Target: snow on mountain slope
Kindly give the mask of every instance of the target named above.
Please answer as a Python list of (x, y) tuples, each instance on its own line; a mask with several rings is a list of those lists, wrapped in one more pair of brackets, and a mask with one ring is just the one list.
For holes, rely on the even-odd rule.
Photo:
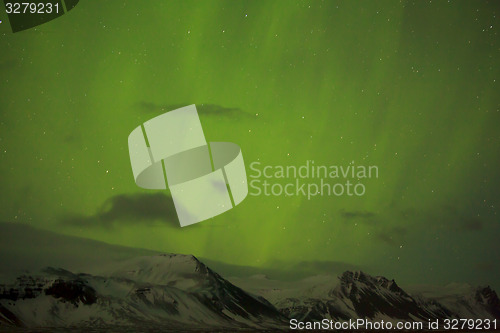
[(160, 255), (149, 257), (141, 257), (122, 265), (109, 276), (76, 274), (60, 269), (46, 269), (36, 274), (20, 276), (12, 284), (0, 286), (0, 323), (19, 326), (38, 327), (151, 325), (173, 328), (191, 329), (252, 327), (257, 328), (281, 326), (286, 319), (267, 301), (252, 296), (222, 278), (192, 256), (178, 255)]
[[(77, 274), (61, 269), (48, 268), (35, 274), (23, 275), (8, 283), (0, 285), (0, 325), (39, 327), (157, 327), (172, 329), (196, 329), (209, 330), (251, 328), (259, 329), (282, 328), (287, 325), (287, 317), (305, 321), (319, 321), (325, 318), (337, 321), (361, 318), (390, 321), (425, 321), (438, 318), (500, 318), (500, 302), (495, 292), (489, 288), (474, 288), (462, 285), (452, 285), (445, 288), (417, 288), (408, 293), (399, 287), (395, 281), (380, 276), (374, 277), (359, 271), (355, 272), (347, 271), (338, 277), (326, 276), (316, 276), (296, 282), (281, 283), (277, 281), (271, 281), (262, 276), (256, 276), (241, 282), (258, 296), (254, 296), (233, 285), (192, 256), (167, 254), (148, 257), (139, 257), (106, 267), (101, 275)], [(266, 296), (272, 301), (272, 305), (261, 296)]]
[[(287, 317), (302, 320), (320, 320), (324, 319), (343, 320), (367, 317), (377, 320), (426, 320), (434, 318), (500, 318), (500, 303), (496, 294), (491, 288), (476, 288), (462, 284), (452, 284), (445, 287), (419, 286), (403, 290), (393, 280), (371, 276), (359, 271), (348, 271), (340, 275), (316, 275), (297, 281), (268, 280), (264, 275), (234, 278), (227, 281), (192, 255), (165, 254), (116, 246), (85, 239), (60, 235), (20, 225), (0, 223), (0, 330), (10, 331), (13, 326), (44, 327), (104, 327), (108, 328), (127, 327), (123, 331), (141, 329), (210, 330), (250, 328), (265, 329), (287, 326)], [(37, 247), (38, 251), (26, 251), (23, 245), (28, 242)], [(66, 269), (40, 268), (44, 266), (61, 267)]]
[(254, 294), (259, 295), (265, 298), (273, 304), (275, 304), (284, 299), (289, 298), (295, 298), (300, 299), (309, 298), (322, 299), (328, 297), (328, 293), (332, 287), (339, 283), (336, 276), (332, 275), (318, 275), (294, 281), (285, 281), (268, 279), (265, 275), (255, 275), (248, 278), (235, 277), (227, 278), (231, 282)]
[(437, 289), (421, 293), (409, 294), (399, 287), (394, 280), (390, 280), (381, 276), (374, 277), (360, 271), (354, 272), (346, 271), (338, 277), (323, 275), (284, 284), (261, 277), (255, 277), (248, 279), (230, 279), (236, 283), (243, 286), (250, 291), (267, 298), (287, 317), (305, 321), (319, 321), (325, 318), (336, 320), (344, 320), (360, 318), (370, 318), (376, 320), (393, 320), (424, 321), (437, 318), (495, 318), (500, 319), (500, 306), (496, 293), (489, 288), (465, 288), (461, 286), (450, 286), (447, 291)]
[(140, 282), (162, 285), (174, 286), (183, 289), (188, 289), (195, 286), (204, 281), (206, 277), (211, 277), (214, 273), (210, 270), (194, 256), (173, 254), (162, 254), (154, 256), (146, 256), (138, 257), (123, 261), (116, 264), (109, 264), (100, 274), (112, 276), (125, 277)]
[(467, 284), (452, 283), (448, 285), (439, 287), (435, 286), (415, 286), (407, 288), (411, 294), (422, 306), (429, 307), (434, 307), (438, 305), (445, 308), (450, 312), (457, 315), (458, 318), (500, 318), (500, 301), (495, 291), (488, 287), (474, 287)]

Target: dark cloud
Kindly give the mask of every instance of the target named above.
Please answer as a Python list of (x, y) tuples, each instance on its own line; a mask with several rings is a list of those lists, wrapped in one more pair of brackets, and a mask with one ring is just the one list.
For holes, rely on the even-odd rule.
[(416, 213), (412, 210), (399, 211), (396, 218), (389, 216), (381, 216), (369, 211), (347, 211), (343, 209), (338, 212), (345, 221), (356, 221), (357, 223), (361, 223), (372, 228), (371, 232), (375, 236), (374, 240), (393, 246), (399, 246), (403, 242), (407, 232), (407, 226), (398, 226), (392, 227), (382, 222), (395, 221), (401, 221), (401, 223), (407, 223), (405, 218), (416, 216)]
[(396, 241), (394, 239), (392, 235), (385, 233), (376, 233), (376, 237), (378, 240), (383, 242), (389, 245), (396, 245)]
[(415, 208), (411, 207), (403, 209), (399, 211), (398, 212), (398, 217), (406, 219), (406, 218), (410, 218), (418, 216), (419, 214)]
[(70, 145), (73, 145), (77, 147), (83, 147), (83, 136), (81, 131), (78, 127), (74, 127), (73, 129), (64, 136), (63, 141), (64, 142)]
[(5, 72), (5, 71), (14, 69), (19, 66), (21, 62), (19, 60), (15, 59), (7, 59), (9, 60), (1, 61), (0, 64), (0, 71)]
[[(199, 113), (205, 115), (222, 116), (235, 117), (246, 116), (250, 116), (239, 108), (233, 107), (225, 107), (220, 105), (212, 104), (196, 104), (196, 107)], [(142, 110), (146, 112), (156, 113), (166, 112), (186, 106), (193, 103), (179, 104), (167, 104), (163, 105), (145, 101), (141, 101), (139, 105)]]
[(483, 221), (480, 219), (476, 217), (471, 218), (463, 219), (462, 226), (464, 230), (471, 231), (477, 231), (483, 229)]
[(355, 219), (364, 220), (371, 223), (375, 222), (375, 218), (376, 216), (373, 212), (363, 211), (347, 211), (343, 209), (339, 212), (341, 216), (341, 217), (345, 219), (346, 220), (350, 220)]
[(454, 231), (468, 231), (473, 232), (482, 230), (486, 225), (484, 220), (476, 216), (471, 215), (464, 211), (461, 211), (454, 207), (450, 205), (442, 205), (437, 212), (436, 211), (432, 217), (433, 220), (437, 220), (447, 229)]
[(443, 230), (457, 232), (473, 232), (482, 230), (489, 225), (488, 221), (472, 215), (466, 211), (458, 209), (450, 204), (442, 204), (424, 211), (419, 211), (414, 208), (407, 208), (399, 210), (396, 217), (406, 222), (421, 223), (427, 228), (430, 228), (434, 230)]
[(404, 240), (405, 234), (406, 236), (407, 229), (403, 227), (392, 227), (394, 228), (387, 229), (383, 231), (376, 232), (375, 235), (378, 240), (389, 245), (396, 246), (396, 245), (400, 245)]
[(489, 272), (494, 271), (495, 267), (495, 266), (493, 263), (489, 262), (479, 262), (474, 265), (474, 269), (477, 270), (484, 272)]
[(178, 220), (174, 204), (172, 198), (163, 193), (144, 193), (128, 195), (123, 194), (112, 197), (104, 203), (98, 213), (91, 216), (86, 216), (76, 215), (63, 217), (62, 223), (75, 226), (101, 226), (110, 227), (114, 226), (116, 222), (125, 223), (135, 223), (139, 224), (150, 223), (160, 221), (172, 226), (178, 226)]

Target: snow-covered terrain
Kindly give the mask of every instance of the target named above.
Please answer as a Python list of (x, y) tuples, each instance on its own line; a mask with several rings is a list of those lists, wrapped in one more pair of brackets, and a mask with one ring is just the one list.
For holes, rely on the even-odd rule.
[[(102, 328), (115, 331), (156, 330), (183, 330), (215, 331), (224, 329), (281, 330), (288, 327), (288, 321), (292, 318), (303, 321), (319, 321), (325, 318), (337, 321), (361, 318), (390, 321), (425, 321), (438, 318), (500, 319), (500, 302), (495, 291), (488, 287), (477, 288), (464, 284), (451, 284), (445, 287), (417, 286), (401, 289), (395, 281), (381, 276), (372, 276), (359, 271), (346, 271), (339, 275), (316, 275), (296, 281), (272, 280), (263, 275), (225, 279), (192, 255), (172, 254), (160, 254), (150, 251), (133, 249), (40, 231), (29, 227), (0, 224), (0, 331), (9, 331), (15, 327), (42, 328), (77, 328), (86, 331)], [(22, 242), (33, 242), (40, 249), (35, 253), (23, 252)]]
[(424, 287), (412, 288), (407, 292), (398, 286), (396, 282), (381, 276), (374, 277), (359, 271), (347, 271), (339, 276), (320, 275), (293, 282), (283, 282), (270, 280), (262, 276), (253, 276), (247, 279), (234, 278), (230, 280), (250, 292), (266, 297), (280, 312), (290, 318), (295, 318), (302, 321), (319, 321), (325, 318), (335, 320), (344, 320), (362, 318), (396, 321), (400, 320), (415, 321), (426, 321), (430, 319), (445, 318), (461, 318), (500, 319), (500, 303), (496, 293), (490, 287), (474, 288), (470, 286), (453, 284), (445, 287)]
[(0, 324), (31, 327), (108, 326), (125, 326), (129, 325), (162, 326), (170, 329), (245, 328), (271, 328), (280, 326), (287, 320), (272, 305), (262, 298), (252, 296), (227, 281), (211, 270), (193, 256), (166, 254), (146, 257), (139, 257), (120, 264), (117, 270), (110, 269), (109, 274), (103, 276), (83, 274), (75, 274), (62, 269), (47, 268), (39, 272), (20, 276), (10, 283), (0, 285)]

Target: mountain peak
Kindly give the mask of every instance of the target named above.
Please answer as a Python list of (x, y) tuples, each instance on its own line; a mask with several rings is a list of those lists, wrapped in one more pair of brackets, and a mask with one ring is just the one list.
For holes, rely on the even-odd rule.
[(98, 325), (105, 322), (111, 325), (165, 325), (165, 321), (172, 328), (192, 329), (197, 331), (201, 328), (210, 328), (210, 331), (221, 328), (267, 328), (280, 326), (287, 320), (266, 300), (249, 294), (212, 271), (192, 255), (161, 254), (148, 257), (140, 257), (118, 263), (118, 267), (110, 266), (111, 275), (76, 274), (64, 269), (54, 268), (47, 268), (36, 275), (23, 275), (18, 277), (14, 284), (0, 285), (0, 328), (4, 325), (28, 326), (29, 327), (67, 325), (77, 326)]
[(166, 253), (163, 253), (152, 256), (153, 257), (162, 257), (169, 260), (179, 261), (192, 262), (198, 264), (202, 264), (204, 265), (198, 258), (193, 255), (189, 254), (180, 254)]
[(480, 287), (476, 289), (475, 296), (475, 300), (480, 303), (486, 305), (491, 306), (497, 308), (500, 306), (500, 301), (496, 292), (489, 286), (485, 287)]
[(413, 301), (410, 295), (398, 286), (394, 279), (390, 280), (383, 276), (372, 276), (361, 271), (347, 271), (339, 276), (340, 285), (331, 291), (331, 295), (340, 292), (348, 296), (359, 294), (360, 290), (369, 290), (373, 291), (378, 290), (384, 290), (391, 294), (397, 295), (406, 299)]
[(339, 279), (342, 281), (348, 282), (349, 281), (360, 281), (365, 282), (367, 281), (372, 277), (360, 270), (356, 271), (346, 271), (340, 275)]

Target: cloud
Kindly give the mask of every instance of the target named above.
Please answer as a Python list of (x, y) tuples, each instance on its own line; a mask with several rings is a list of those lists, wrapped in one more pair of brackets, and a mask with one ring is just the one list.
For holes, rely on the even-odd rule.
[(83, 136), (82, 132), (80, 128), (76, 126), (72, 126), (64, 136), (63, 138), (63, 142), (69, 145), (74, 145), (74, 146), (79, 148), (83, 148), (84, 144), (83, 143)]
[(13, 70), (20, 65), (21, 62), (19, 60), (15, 59), (9, 59), (0, 62), (0, 69), (3, 73), (4, 72), (8, 70)]
[(397, 226), (389, 226), (387, 222), (402, 221), (401, 216), (407, 217), (415, 214), (413, 211), (399, 212), (397, 217), (389, 216), (380, 216), (373, 212), (357, 210), (349, 211), (342, 209), (339, 212), (341, 217), (346, 221), (355, 221), (363, 224), (371, 229), (371, 233), (375, 236), (374, 240), (379, 241), (392, 246), (398, 246), (403, 242), (407, 232), (407, 227)]
[(482, 261), (484, 262), (481, 262), (475, 263), (474, 268), (476, 270), (484, 272), (489, 272), (494, 271), (495, 267), (494, 263)]
[(363, 221), (369, 223), (374, 223), (376, 222), (375, 217), (376, 217), (375, 213), (366, 211), (347, 211), (343, 209), (342, 208), (339, 212), (342, 218), (346, 220), (351, 220), (355, 219)]
[(428, 229), (443, 231), (462, 232), (475, 232), (483, 230), (491, 224), (487, 219), (480, 218), (464, 210), (449, 204), (442, 204), (423, 210), (418, 210), (412, 207), (398, 210), (396, 218), (407, 223), (412, 223)]
[(469, 218), (463, 219), (462, 224), (463, 229), (469, 231), (477, 231), (483, 229), (483, 221), (480, 219), (476, 217), (472, 217), (474, 218)]
[[(226, 116), (230, 117), (249, 116), (249, 115), (239, 108), (233, 107), (225, 107), (220, 105), (214, 104), (196, 104), (196, 108), (200, 114), (212, 116)], [(167, 104), (163, 105), (145, 101), (141, 101), (139, 104), (140, 108), (145, 112), (158, 113), (162, 112), (166, 112), (183, 107), (194, 103), (176, 104)]]
[(117, 223), (135, 223), (139, 224), (152, 223), (159, 221), (171, 226), (178, 226), (178, 219), (172, 198), (163, 193), (143, 193), (129, 195), (123, 194), (112, 197), (105, 201), (98, 212), (94, 215), (88, 216), (77, 215), (67, 216), (62, 219), (63, 224), (78, 226), (100, 226), (111, 227)]
[(376, 238), (380, 241), (389, 245), (395, 246), (397, 245), (399, 246), (404, 240), (405, 234), (406, 236), (407, 229), (403, 227), (392, 227), (392, 228), (381, 231), (375, 233)]

